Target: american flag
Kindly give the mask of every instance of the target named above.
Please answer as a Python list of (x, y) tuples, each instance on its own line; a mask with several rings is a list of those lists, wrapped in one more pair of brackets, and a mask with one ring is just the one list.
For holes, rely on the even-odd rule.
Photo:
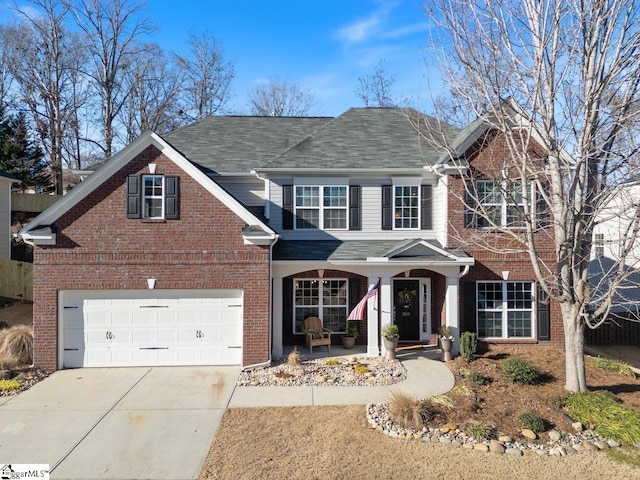
[(347, 318), (347, 320), (362, 320), (364, 317), (364, 313), (367, 305), (368, 299), (372, 297), (377, 295), (378, 289), (378, 283), (376, 283), (365, 295), (351, 312)]

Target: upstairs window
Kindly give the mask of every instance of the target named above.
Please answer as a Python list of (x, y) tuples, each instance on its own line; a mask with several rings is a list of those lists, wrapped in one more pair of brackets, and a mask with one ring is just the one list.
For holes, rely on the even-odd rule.
[(419, 229), (419, 190), (418, 186), (395, 186), (394, 191), (394, 229)]
[(160, 220), (179, 219), (179, 177), (160, 175), (128, 175), (126, 183), (126, 212), (127, 218), (134, 219)]
[[(470, 211), (470, 217), (467, 221), (467, 225), (482, 228), (500, 227), (519, 228), (526, 226), (524, 215), (525, 196), (523, 194), (523, 187), (520, 181), (503, 182), (491, 180), (477, 180), (475, 184), (475, 188), (477, 205), (474, 211)], [(467, 195), (467, 205), (472, 208), (473, 199)]]
[(347, 207), (348, 209), (347, 186), (295, 186), (295, 229), (347, 229), (348, 222)]

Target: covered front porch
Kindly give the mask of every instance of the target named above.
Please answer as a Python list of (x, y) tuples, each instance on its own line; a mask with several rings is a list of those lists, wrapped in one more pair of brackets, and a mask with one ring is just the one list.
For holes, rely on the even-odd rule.
[[(450, 326), (455, 337), (459, 338), (459, 280), (475, 261), (462, 251), (442, 248), (436, 241), (418, 240), (398, 241), (280, 241), (274, 250), (272, 269), (272, 357), (277, 358), (284, 356), (288, 347), (305, 345), (302, 325), (306, 316), (317, 316), (333, 331), (331, 353), (340, 346), (340, 338), (345, 332), (347, 315), (369, 289), (378, 285), (378, 295), (369, 298), (362, 321), (350, 321), (350, 325), (356, 323), (359, 331), (358, 346), (369, 356), (385, 355), (381, 332), (383, 326), (388, 323), (397, 324), (400, 331), (401, 346), (437, 345), (437, 330), (442, 325)], [(460, 342), (453, 342), (456, 349)]]

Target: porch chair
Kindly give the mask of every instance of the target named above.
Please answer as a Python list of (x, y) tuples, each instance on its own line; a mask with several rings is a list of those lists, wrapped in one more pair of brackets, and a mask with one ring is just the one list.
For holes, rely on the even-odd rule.
[(322, 327), (322, 321), (317, 317), (309, 317), (304, 320), (304, 329), (307, 347), (309, 348), (311, 353), (314, 346), (319, 346), (326, 345), (330, 354), (331, 336), (332, 332), (330, 329)]

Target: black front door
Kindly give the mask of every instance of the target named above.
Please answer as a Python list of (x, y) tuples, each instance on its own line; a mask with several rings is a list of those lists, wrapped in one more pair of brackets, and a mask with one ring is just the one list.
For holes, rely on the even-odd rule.
[(394, 296), (394, 302), (395, 322), (398, 327), (399, 331), (400, 340), (419, 340), (420, 312), (419, 296), (420, 291), (419, 289), (420, 285), (418, 280), (394, 280), (393, 292)]

